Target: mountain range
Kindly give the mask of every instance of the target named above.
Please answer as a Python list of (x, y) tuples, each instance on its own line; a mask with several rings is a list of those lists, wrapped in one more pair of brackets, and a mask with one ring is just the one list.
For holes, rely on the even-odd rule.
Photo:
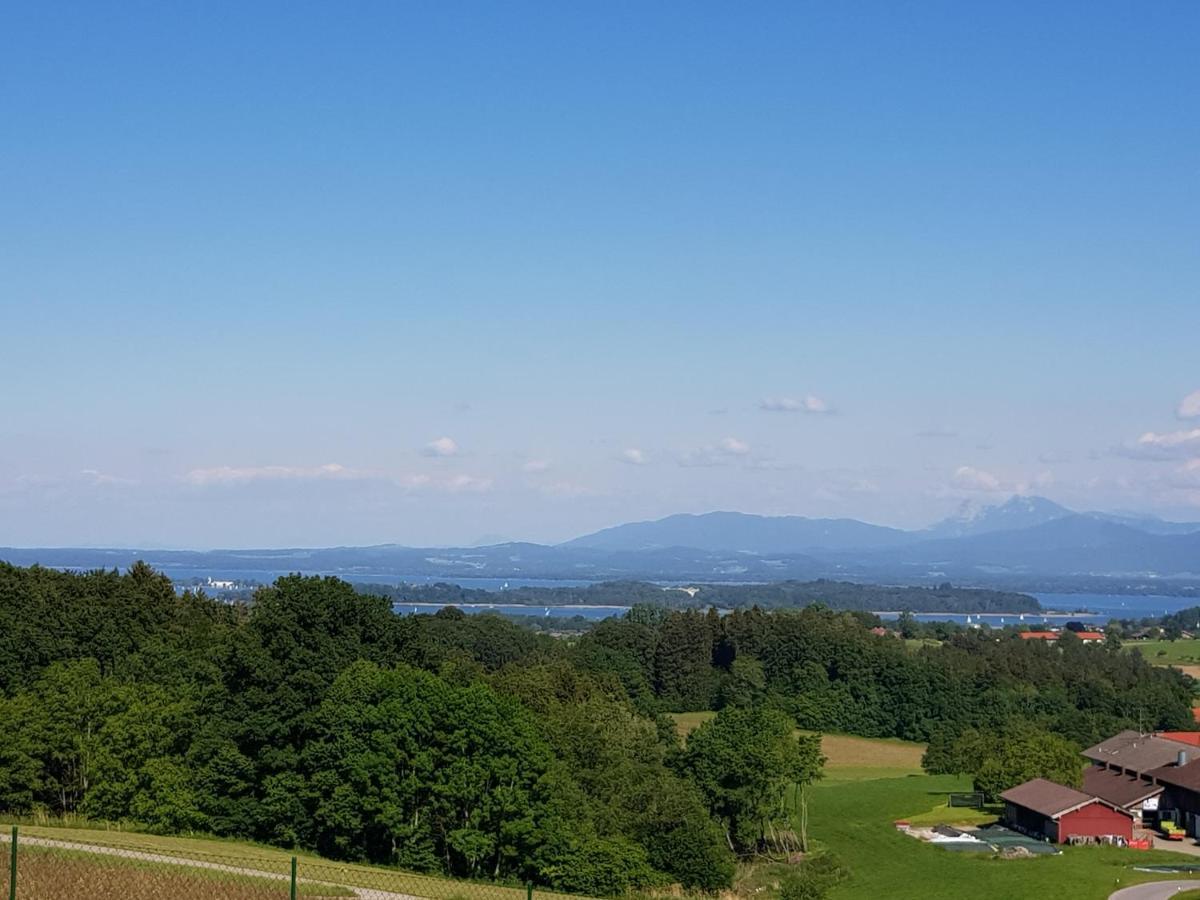
[(447, 580), (469, 583), (481, 579), (554, 579), (587, 582), (617, 579), (724, 582), (827, 578), (897, 584), (934, 584), (942, 582), (1034, 590), (1165, 591), (1181, 584), (1200, 585), (1200, 523), (1178, 523), (1131, 515), (1074, 511), (1041, 497), (1017, 496), (995, 507), (965, 504), (953, 515), (924, 529), (906, 531), (853, 520), (754, 515), (734, 512), (672, 515), (658, 520), (617, 525), (557, 545), (511, 542), (471, 548), (416, 548), (392, 545), (314, 549), (224, 550), (211, 551), (55, 548), (0, 548), (0, 559), (13, 563), (85, 568), (126, 566), (139, 557), (181, 581), (206, 575), (269, 581), (281, 573), (299, 571), (335, 574), (350, 580)]

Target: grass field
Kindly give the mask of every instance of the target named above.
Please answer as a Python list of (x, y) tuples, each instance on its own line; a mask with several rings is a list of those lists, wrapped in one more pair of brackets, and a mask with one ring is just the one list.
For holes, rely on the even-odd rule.
[[(441, 900), (526, 900), (525, 889), (417, 874), (389, 868), (336, 862), (309, 854), (292, 852), (250, 843), (203, 837), (172, 837), (94, 828), (58, 828), (50, 826), (22, 825), (19, 834), (24, 838), (44, 838), (107, 849), (156, 854), (194, 861), (203, 865), (219, 865), (242, 870), (251, 870), (278, 876), (289, 873), (292, 855), (297, 857), (300, 882), (316, 881), (351, 887), (366, 888)], [(38, 897), (125, 896), (120, 891), (109, 894), (37, 894)], [(20, 869), (24, 871), (25, 855), (43, 851), (33, 845), (21, 848)], [(88, 854), (54, 849), (46, 853), (87, 858)], [(102, 868), (120, 857), (96, 857), (95, 864)], [(538, 890), (539, 899), (564, 896)], [(161, 876), (162, 865), (150, 865)], [(7, 844), (0, 845), (3, 854), (7, 855)], [(319, 896), (346, 896), (326, 892)], [(167, 891), (158, 897), (177, 896)], [(272, 885), (278, 892), (278, 882)], [(251, 876), (249, 882), (259, 881)]]
[(933, 809), (949, 791), (970, 790), (969, 781), (951, 776), (912, 776), (908, 777), (820, 783), (812, 790), (810, 805), (810, 832), (820, 845), (835, 853), (851, 872), (849, 880), (833, 889), (830, 900), (926, 900), (930, 897), (975, 898), (979, 900), (1044, 897), (1059, 900), (1101, 900), (1123, 885), (1155, 879), (1153, 874), (1133, 872), (1133, 864), (1179, 863), (1181, 855), (1100, 847), (1065, 848), (1063, 855), (1021, 859), (995, 859), (947, 851), (899, 833), (892, 824), (896, 819), (913, 817), (914, 811)]
[(1137, 648), (1148, 662), (1155, 664), (1188, 665), (1200, 665), (1200, 639), (1181, 640), (1172, 641), (1132, 641), (1125, 644), (1126, 648)]
[[(825, 782), (837, 782), (902, 776), (921, 773), (920, 761), (926, 745), (891, 739), (875, 739), (844, 735), (825, 734), (822, 739), (822, 750), (827, 759), (825, 770)], [(673, 713), (677, 729), (682, 736), (686, 736), (703, 722), (714, 717), (714, 712)]]

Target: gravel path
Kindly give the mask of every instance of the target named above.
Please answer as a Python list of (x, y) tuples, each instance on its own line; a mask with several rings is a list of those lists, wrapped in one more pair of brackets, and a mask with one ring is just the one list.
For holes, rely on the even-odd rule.
[(1181, 880), (1177, 881), (1151, 882), (1122, 889), (1110, 895), (1109, 900), (1167, 900), (1182, 891), (1200, 888), (1200, 880)]
[[(167, 853), (134, 850), (72, 841), (22, 836), (19, 840), (20, 846), (31, 846), (60, 849), (199, 869), (214, 870), (236, 875), (290, 882), (290, 874), (271, 872), (240, 866), (173, 856)], [(353, 892), (360, 900), (426, 900), (413, 895), (310, 879), (300, 877), (298, 881), (310, 885), (332, 887)], [(8, 843), (11, 839), (9, 835), (0, 833), (0, 843)]]

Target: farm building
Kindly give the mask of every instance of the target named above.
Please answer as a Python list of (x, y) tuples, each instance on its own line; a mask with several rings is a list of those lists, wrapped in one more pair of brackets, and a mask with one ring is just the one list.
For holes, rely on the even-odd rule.
[(1093, 765), (1084, 771), (1082, 791), (1131, 814), (1135, 824), (1153, 823), (1158, 811), (1160, 795), (1164, 792), (1164, 786), (1137, 775), (1132, 775), (1102, 766)]
[(1096, 765), (1137, 777), (1153, 777), (1148, 774), (1165, 766), (1178, 765), (1180, 761), (1180, 753), (1195, 753), (1195, 749), (1188, 744), (1158, 736), (1126, 730), (1083, 751), (1083, 756)]
[(1074, 839), (1117, 840), (1132, 841), (1133, 831), (1133, 817), (1129, 812), (1095, 796), (1043, 779), (1034, 779), (1000, 794), (1005, 804), (1004, 823), (1016, 830), (1043, 837), (1055, 843), (1066, 843)]
[[(1062, 637), (1062, 633), (1055, 631), (1025, 631), (1018, 634), (1021, 638), (1027, 640), (1039, 640), (1053, 643)], [(1073, 632), (1080, 640), (1086, 643), (1104, 642), (1105, 638), (1104, 633), (1091, 631)]]
[(1177, 764), (1165, 766), (1148, 774), (1165, 787), (1159, 803), (1159, 815), (1161, 819), (1170, 819), (1183, 827), (1190, 836), (1200, 836), (1200, 761), (1194, 760), (1189, 761), (1186, 754), (1181, 754)]

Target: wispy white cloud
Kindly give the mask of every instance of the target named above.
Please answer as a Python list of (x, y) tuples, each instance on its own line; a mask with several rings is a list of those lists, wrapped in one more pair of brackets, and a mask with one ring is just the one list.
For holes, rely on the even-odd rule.
[(1161, 460), (1184, 459), (1200, 455), (1200, 428), (1170, 432), (1145, 432), (1134, 442), (1118, 448), (1118, 453), (1132, 458)]
[(394, 484), (399, 487), (410, 490), (414, 490), (427, 487), (432, 484), (433, 480), (429, 475), (422, 473), (412, 473), (398, 476), (391, 479)]
[(649, 460), (649, 456), (643, 449), (632, 447), (622, 451), (619, 457), (621, 461), (631, 465), (642, 466), (648, 464)]
[(459, 455), (460, 449), (456, 441), (450, 437), (444, 436), (431, 441), (425, 445), (422, 451), (423, 455), (431, 457), (437, 457), (444, 458)]
[(465, 474), (458, 474), (448, 479), (442, 483), (448, 492), (457, 493), (465, 492), (474, 493), (480, 493), (490, 491), (494, 484), (493, 479)]
[(678, 459), (679, 465), (687, 467), (706, 467), (727, 465), (737, 462), (750, 460), (752, 448), (747, 442), (736, 437), (729, 436), (722, 439), (715, 445), (702, 447), (686, 452)]
[(546, 472), (552, 468), (552, 464), (550, 460), (537, 458), (528, 460), (522, 465), (522, 471), (529, 474), (537, 474)]
[(953, 486), (962, 490), (988, 492), (998, 492), (1006, 489), (1002, 480), (996, 474), (970, 466), (964, 465), (958, 467), (953, 474), (952, 479)]
[(779, 412), (817, 414), (827, 414), (833, 411), (827, 402), (821, 398), (811, 393), (801, 398), (785, 397), (776, 397), (766, 398), (760, 401), (759, 406), (761, 410), (769, 412)]
[(990, 471), (967, 465), (962, 465), (955, 470), (950, 481), (951, 491), (958, 491), (988, 493), (1027, 494), (1034, 490), (1043, 490), (1056, 484), (1053, 472), (1046, 470), (1029, 475), (1013, 476), (1005, 477)]
[(263, 466), (221, 466), (192, 469), (183, 476), (185, 481), (198, 486), (245, 483), (266, 480), (290, 480), (345, 479), (360, 476), (356, 473), (337, 462), (313, 467), (273, 465)]
[(1191, 419), (1200, 418), (1200, 390), (1196, 390), (1186, 396), (1180, 403), (1177, 409), (1177, 416), (1181, 419)]
[(114, 475), (94, 469), (86, 469), (79, 472), (80, 477), (93, 486), (128, 486), (138, 484), (138, 480)]

